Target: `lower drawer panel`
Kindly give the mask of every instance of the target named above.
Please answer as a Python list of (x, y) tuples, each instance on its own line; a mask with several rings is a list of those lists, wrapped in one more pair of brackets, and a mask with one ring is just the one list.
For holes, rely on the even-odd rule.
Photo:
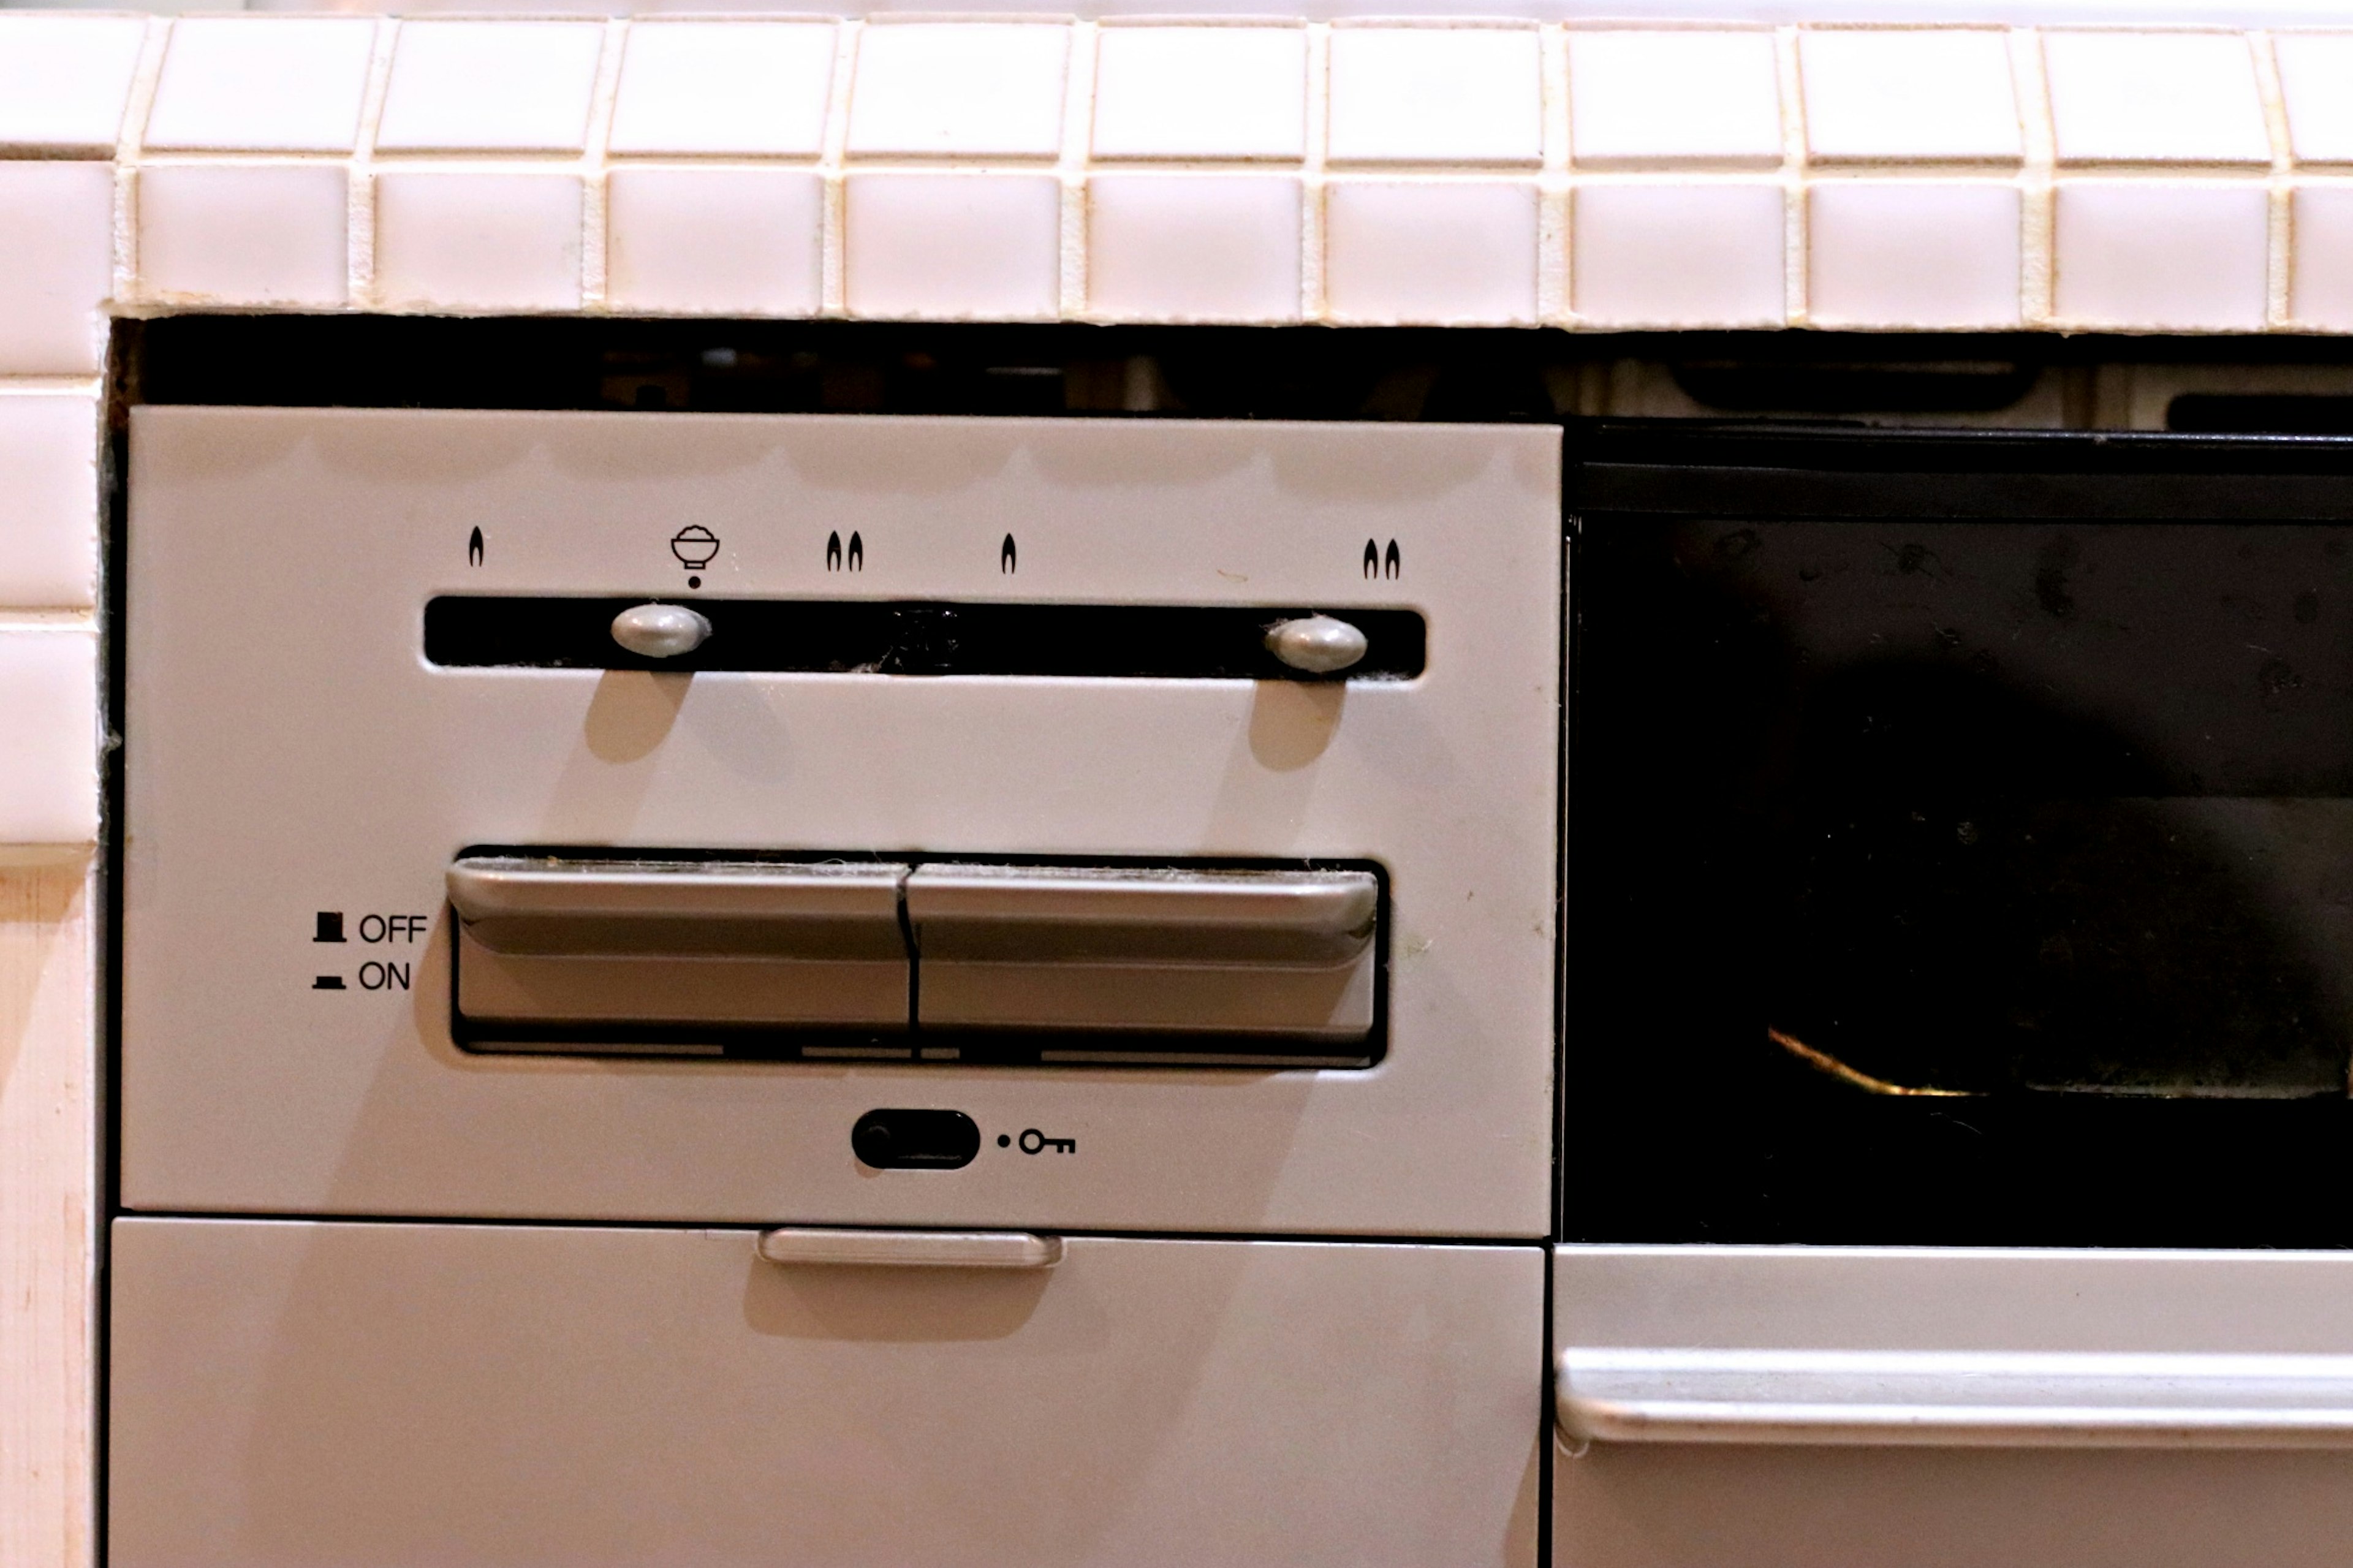
[(1059, 1267), (1039, 1270), (781, 1266), (754, 1257), (755, 1232), (135, 1219), (114, 1226), (110, 1514), (112, 1568), (620, 1567), (1231, 1563), (1534, 1564), (1543, 1446), (1543, 1252), (1537, 1248), (1072, 1238)]

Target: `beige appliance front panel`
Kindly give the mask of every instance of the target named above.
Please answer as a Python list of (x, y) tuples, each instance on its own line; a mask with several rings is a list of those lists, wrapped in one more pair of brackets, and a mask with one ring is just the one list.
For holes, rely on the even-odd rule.
[[(1558, 431), (1535, 427), (139, 407), (131, 432), (121, 1166), (123, 1203), (133, 1210), (1541, 1237), (1549, 1217), (1561, 574)], [(1387, 879), (1386, 1036), (1370, 1068), (1167, 1070), (474, 1055), (452, 1043), (448, 869), (481, 845), (838, 852), (965, 860), (1040, 856), (1374, 864)], [(422, 657), (425, 606), (449, 594), (1253, 605), (1417, 612), (1427, 619), (1427, 666), (1414, 679), (1282, 681), (438, 668)], [(954, 1109), (978, 1123), (980, 1154), (958, 1171), (869, 1169), (851, 1154), (850, 1128), (870, 1109)], [(326, 911), (343, 915), (343, 945), (312, 940)], [(975, 988), (984, 1019), (1020, 1010)]]
[(1545, 1258), (1542, 1247), (1069, 1238), (1050, 1268), (835, 1267), (765, 1261), (753, 1231), (131, 1219), (114, 1226), (110, 1561), (118, 1568), (386, 1568), (462, 1563), (475, 1567), (967, 1568), (1236, 1564), (1533, 1568), (1544, 1450), (1540, 1355)]
[(2353, 1256), (2337, 1253), (1569, 1246), (1557, 1248), (1555, 1268), (1554, 1562), (1571, 1568), (2338, 1568), (2353, 1538)]

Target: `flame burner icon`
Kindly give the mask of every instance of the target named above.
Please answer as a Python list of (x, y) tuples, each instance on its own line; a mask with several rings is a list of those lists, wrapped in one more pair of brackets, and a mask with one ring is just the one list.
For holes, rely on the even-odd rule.
[(720, 550), (721, 541), (715, 533), (700, 524), (690, 524), (670, 538), (670, 548), (683, 567), (691, 573), (705, 569)]

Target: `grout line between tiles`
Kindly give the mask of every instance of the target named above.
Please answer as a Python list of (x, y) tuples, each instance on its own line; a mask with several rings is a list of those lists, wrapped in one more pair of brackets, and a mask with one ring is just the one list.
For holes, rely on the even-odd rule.
[(2292, 324), (2294, 261), (2293, 247), (2293, 144), (2273, 37), (2268, 31), (2254, 31), (2247, 35), (2272, 153), (2271, 172), (2267, 182), (2265, 307), (2264, 324), (2270, 330), (2284, 329)]
[(1798, 28), (1780, 27), (1775, 33), (1777, 68), (1782, 135), (1784, 208), (1784, 314), (1787, 326), (1802, 327), (1808, 323), (1810, 260), (1806, 180), (1807, 139)]
[(1070, 26), (1065, 58), (1063, 121), (1057, 168), (1060, 185), (1057, 291), (1059, 319), (1076, 320), (1088, 316), (1090, 301), (1090, 245), (1088, 168), (1096, 76), (1098, 26), (1082, 20)]
[(73, 631), (95, 633), (99, 630), (98, 612), (93, 608), (64, 608), (0, 605), (0, 632), (21, 631)]
[(111, 300), (119, 306), (138, 298), (138, 258), (137, 179), (145, 126), (168, 47), (172, 20), (159, 16), (148, 20), (118, 133), (113, 169)]
[(396, 17), (379, 18), (372, 47), (360, 118), (347, 180), (347, 302), (352, 309), (367, 310), (377, 300), (374, 150), (401, 25)]
[(1329, 119), (1330, 23), (1316, 23), (1306, 27), (1306, 70), (1304, 150), (1301, 175), (1300, 320), (1308, 322), (1329, 322), (1327, 260), (1328, 257), (1328, 219), (1326, 177)]
[(2172, 162), (2079, 161), (2056, 167), (2057, 176), (2071, 180), (2184, 182), (2267, 180), (2274, 168), (2271, 159), (2239, 162)]
[(1996, 158), (1904, 161), (1890, 159), (1873, 163), (1852, 161), (1833, 163), (1809, 158), (1804, 171), (1810, 186), (1838, 183), (1899, 180), (1907, 183), (1950, 181), (1981, 182), (1988, 179), (2014, 180), (2022, 173), (2024, 160), (2018, 156)]
[(1539, 200), (1536, 318), (1539, 324), (1568, 325), (1571, 310), (1569, 166), (1571, 129), (1566, 28), (1546, 26), (1539, 33), (1542, 89), (1542, 156), (1539, 178)]
[(581, 309), (600, 313), (607, 310), (609, 240), (607, 148), (630, 24), (626, 16), (607, 20), (581, 155), (581, 226), (579, 280)]
[(860, 41), (866, 23), (854, 17), (839, 23), (833, 69), (829, 79), (828, 112), (818, 167), (821, 181), (820, 317), (839, 317), (847, 314), (845, 229), (846, 215), (845, 155)]
[(13, 374), (0, 376), (0, 397), (15, 395), (97, 395), (105, 386), (105, 377), (58, 375)]
[(2022, 327), (2048, 327), (2055, 309), (2055, 197), (2053, 176), (2055, 142), (2040, 36), (2033, 28), (2017, 28), (2008, 34), (2015, 99), (2025, 157), (2020, 177), (2020, 317)]

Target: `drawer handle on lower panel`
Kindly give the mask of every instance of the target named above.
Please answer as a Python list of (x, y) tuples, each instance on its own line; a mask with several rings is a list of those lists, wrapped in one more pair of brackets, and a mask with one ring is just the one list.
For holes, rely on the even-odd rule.
[(2353, 1356), (2332, 1353), (2108, 1352), (1992, 1351), (1850, 1351), (1572, 1346), (1559, 1352), (1556, 1397), (1558, 1426), (1572, 1441), (1962, 1447), (2353, 1448)]
[(762, 1232), (755, 1246), (759, 1257), (770, 1262), (791, 1265), (1029, 1269), (1051, 1268), (1061, 1260), (1064, 1247), (1061, 1237), (1024, 1232), (859, 1229), (819, 1227), (779, 1227)]

